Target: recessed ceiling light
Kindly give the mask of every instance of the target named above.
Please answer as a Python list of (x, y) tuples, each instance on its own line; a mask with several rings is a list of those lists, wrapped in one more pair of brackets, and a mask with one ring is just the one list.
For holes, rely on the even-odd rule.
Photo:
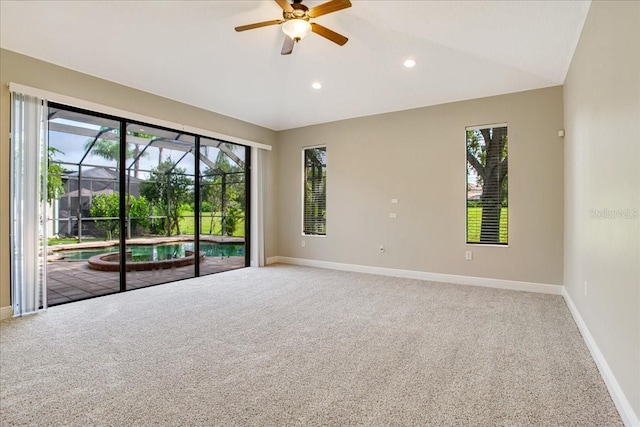
[(318, 82), (314, 82), (313, 84), (312, 82), (312, 88), (316, 89), (317, 90), (321, 89), (322, 88), (322, 84)]
[(415, 66), (416, 64), (415, 60), (411, 59), (408, 59), (404, 61), (404, 66), (407, 68), (411, 68)]

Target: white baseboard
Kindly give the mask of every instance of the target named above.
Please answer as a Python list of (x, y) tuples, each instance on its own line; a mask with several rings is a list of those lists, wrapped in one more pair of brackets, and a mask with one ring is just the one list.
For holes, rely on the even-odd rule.
[(7, 306), (5, 307), (1, 307), (0, 310), (0, 320), (2, 320), (10, 318), (13, 316), (13, 311), (11, 306)]
[(607, 362), (572, 300), (567, 290), (563, 286), (563, 296), (570, 311), (597, 366), (604, 381), (626, 427), (640, 427), (640, 420), (634, 411), (620, 386)]
[(278, 256), (267, 258), (267, 264), (279, 263), (355, 272), (423, 280), (477, 286), (550, 294), (558, 295), (562, 295), (564, 286), (547, 284), (475, 277), (444, 274), (417, 271), (349, 264), (305, 259)]

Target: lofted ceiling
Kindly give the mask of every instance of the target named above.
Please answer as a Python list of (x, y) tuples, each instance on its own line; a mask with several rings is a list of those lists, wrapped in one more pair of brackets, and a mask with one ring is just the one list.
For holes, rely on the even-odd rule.
[[(237, 33), (235, 26), (281, 18), (283, 13), (275, 1), (12, 1), (0, 1), (0, 47), (98, 77), (273, 129), (280, 130), (344, 119), (563, 84), (590, 5), (590, 1), (413, 1), (352, 0), (353, 7), (312, 20), (350, 38), (344, 47), (311, 33), (297, 44), (289, 57), (280, 55), (284, 35), (278, 25)], [(411, 57), (417, 66), (407, 69), (402, 63)], [(310, 8), (323, 1), (303, 1)], [(311, 87), (313, 81), (322, 83), (320, 91)]]

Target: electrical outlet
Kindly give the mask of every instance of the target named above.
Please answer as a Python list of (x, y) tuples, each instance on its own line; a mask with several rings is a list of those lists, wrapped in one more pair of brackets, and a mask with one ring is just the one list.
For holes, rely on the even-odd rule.
[(385, 252), (385, 248), (384, 245), (380, 245), (379, 247), (379, 251), (380, 253), (384, 253)]
[(586, 281), (584, 281), (584, 296), (588, 296), (588, 282)]
[(465, 259), (470, 261), (471, 259), (472, 261), (473, 257), (472, 251), (466, 251), (465, 255)]
[(390, 213), (389, 216), (389, 218), (393, 219), (397, 219), (398, 216), (397, 213)]
[(301, 246), (304, 248), (306, 246), (306, 242), (304, 239), (301, 243)]

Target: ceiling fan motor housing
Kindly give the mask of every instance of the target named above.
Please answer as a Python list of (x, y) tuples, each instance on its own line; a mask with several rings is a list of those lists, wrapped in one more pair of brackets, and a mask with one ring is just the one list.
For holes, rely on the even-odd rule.
[(283, 16), (285, 20), (300, 19), (308, 21), (310, 18), (308, 14), (308, 8), (304, 5), (300, 3), (294, 3), (290, 6), (294, 9), (291, 11), (283, 11)]

